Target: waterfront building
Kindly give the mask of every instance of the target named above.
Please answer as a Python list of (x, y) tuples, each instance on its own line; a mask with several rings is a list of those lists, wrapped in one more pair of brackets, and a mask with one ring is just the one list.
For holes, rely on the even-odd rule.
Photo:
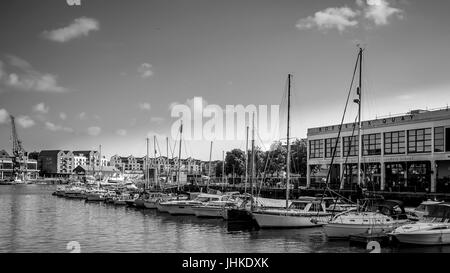
[[(8, 181), (14, 179), (13, 157), (8, 154), (5, 150), (0, 150), (0, 181)], [(28, 158), (23, 159), (25, 160), (20, 161), (21, 166), (25, 166), (26, 170), (24, 179), (28, 180), (32, 180), (37, 179), (39, 171), (38, 168), (38, 164), (36, 160)]]
[(407, 114), (374, 119), (362, 122), (362, 142), (359, 146), (357, 124), (344, 124), (336, 147), (339, 125), (335, 125), (308, 129), (308, 137), (307, 188), (318, 188), (323, 187), (330, 168), (332, 157), (335, 152), (335, 160), (331, 168), (329, 184), (332, 189), (355, 189), (358, 182), (357, 167), (359, 147), (362, 147), (362, 158), (361, 162), (362, 184), (370, 190), (396, 192), (417, 192), (450, 193), (450, 111), (448, 107), (440, 110), (415, 110)]

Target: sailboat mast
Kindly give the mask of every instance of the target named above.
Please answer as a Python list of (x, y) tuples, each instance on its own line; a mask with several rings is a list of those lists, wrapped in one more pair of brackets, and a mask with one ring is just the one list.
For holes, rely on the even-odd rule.
[(167, 154), (166, 165), (165, 169), (166, 171), (166, 183), (170, 182), (169, 181), (170, 164), (169, 163), (169, 144), (168, 137), (166, 137), (166, 156)]
[(181, 154), (182, 142), (182, 138), (183, 124), (181, 120), (180, 131), (180, 138), (179, 149), (178, 164), (177, 181), (177, 189), (179, 192), (180, 188), (180, 178), (181, 160)]
[(150, 168), (149, 159), (149, 139), (147, 136), (146, 141), (146, 170), (145, 168), (146, 184), (144, 186), (144, 192), (149, 185), (149, 166)]
[(291, 86), (291, 74), (289, 74), (288, 77), (288, 102), (287, 123), (287, 149), (286, 170), (286, 209), (288, 209), (289, 205), (289, 198), (290, 178), (290, 128), (290, 106)]
[(248, 192), (247, 191), (248, 175), (248, 142), (249, 130), (249, 126), (247, 126), (246, 129), (246, 142), (245, 159), (245, 174), (244, 193)]
[(156, 154), (157, 154), (156, 147), (156, 136), (154, 136), (153, 141), (154, 157), (154, 167), (156, 175), (156, 179), (155, 184), (156, 188), (158, 185), (158, 174), (159, 168), (157, 168), (157, 166), (160, 167), (157, 165), (157, 161)]
[(211, 163), (212, 151), (213, 141), (211, 141), (210, 150), (209, 160), (208, 171), (208, 177), (207, 188), (207, 192), (209, 189), (209, 185), (211, 177)]
[(254, 148), (255, 138), (255, 119), (254, 114), (253, 112), (252, 121), (252, 138), (251, 157), (251, 170), (250, 185), (251, 205), (251, 210), (253, 210), (253, 182), (255, 175), (255, 158), (254, 154), (255, 146)]
[(364, 49), (360, 48), (359, 53), (359, 86), (357, 90), (358, 98), (358, 151), (358, 185), (361, 186), (361, 168), (362, 148), (362, 138), (361, 131), (362, 127), (361, 118), (362, 96), (362, 74), (363, 54), (363, 50)]

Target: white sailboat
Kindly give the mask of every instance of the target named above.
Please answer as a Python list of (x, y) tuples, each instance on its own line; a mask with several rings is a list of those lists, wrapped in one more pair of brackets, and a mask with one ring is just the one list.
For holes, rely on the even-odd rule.
[(325, 204), (320, 199), (312, 198), (304, 198), (293, 201), (289, 207), (290, 172), (290, 105), (291, 83), (292, 75), (288, 74), (288, 103), (287, 126), (287, 145), (286, 176), (286, 206), (282, 209), (260, 209), (252, 212), (253, 216), (260, 228), (301, 228), (321, 226), (326, 219), (328, 219), (331, 214), (326, 212)]
[[(347, 238), (353, 235), (383, 233), (388, 233), (400, 225), (406, 223), (408, 219), (401, 202), (393, 201), (386, 201), (385, 204), (378, 204), (373, 200), (368, 199), (365, 204), (336, 215), (327, 223), (324, 226), (325, 233), (330, 238)], [(357, 66), (359, 63), (359, 85), (357, 89), (358, 98), (354, 102), (358, 104), (358, 136), (359, 140), (358, 155), (358, 186), (361, 186), (361, 170), (362, 146), (361, 125), (362, 85), (362, 75), (363, 49), (359, 47)]]

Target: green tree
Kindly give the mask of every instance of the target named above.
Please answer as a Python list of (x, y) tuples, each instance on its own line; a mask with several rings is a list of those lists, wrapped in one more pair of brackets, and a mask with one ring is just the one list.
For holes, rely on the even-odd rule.
[(226, 175), (235, 173), (234, 174), (237, 176), (241, 176), (245, 174), (245, 152), (239, 149), (233, 149), (232, 151), (228, 152), (227, 152), (225, 160), (225, 171)]

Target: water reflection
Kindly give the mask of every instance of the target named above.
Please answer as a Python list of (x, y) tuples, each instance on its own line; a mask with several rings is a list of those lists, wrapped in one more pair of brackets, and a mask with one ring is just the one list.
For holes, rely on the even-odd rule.
[[(303, 253), (316, 252), (331, 252), (335, 253), (352, 252), (366, 252), (364, 248), (350, 247), (348, 241), (328, 241), (321, 228), (281, 230), (260, 230), (243, 226), (230, 225), (222, 219), (206, 219), (189, 216), (174, 216), (154, 210), (144, 210), (127, 207), (119, 207), (102, 203), (88, 203), (81, 200), (72, 200), (51, 196), (55, 186), (39, 185), (25, 185), (23, 186), (2, 186), (0, 192), (0, 252), (69, 252), (66, 248), (68, 242), (75, 241), (80, 242), (81, 252), (276, 252), (280, 253), (287, 252)], [(438, 253), (450, 251), (450, 246), (440, 247), (400, 247), (383, 249), (384, 252), (427, 252)]]

